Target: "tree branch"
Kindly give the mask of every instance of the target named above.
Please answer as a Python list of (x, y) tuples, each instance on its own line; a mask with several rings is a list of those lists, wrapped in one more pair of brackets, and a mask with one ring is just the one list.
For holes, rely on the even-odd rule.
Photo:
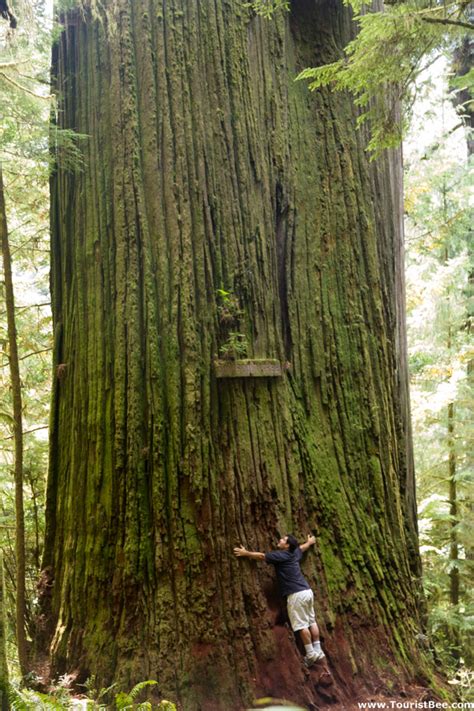
[(43, 96), (36, 93), (28, 89), (14, 80), (10, 77), (4, 72), (0, 70), (0, 76), (4, 78), (8, 82), (14, 86), (21, 91), (37, 99), (49, 101), (52, 97), (52, 95), (47, 95)]
[[(29, 434), (35, 432), (39, 430), (48, 429), (50, 425), (42, 425), (44, 426), (39, 426), (23, 432), (24, 435)], [(14, 435), (13, 435), (2, 438), (0, 441), (4, 442), (5, 441), (13, 439)]]
[[(25, 355), (18, 358), (19, 361), (21, 361), (35, 355), (51, 351), (53, 350), (52, 346), (47, 348), (36, 351), (30, 352)], [(8, 360), (0, 365), (0, 368), (6, 367), (10, 364), (9, 358)], [(8, 354), (2, 351), (2, 355), (5, 355), (8, 359)]]
[[(43, 302), (45, 303), (40, 303), (30, 304), (23, 306), (15, 306), (15, 310), (17, 313), (21, 311), (30, 309), (43, 307), (47, 306), (51, 306), (51, 302)], [(0, 313), (0, 317), (4, 316), (6, 313), (6, 311), (1, 311)]]
[(438, 24), (456, 26), (466, 28), (470, 30), (474, 30), (474, 24), (468, 22), (464, 22), (459, 20), (452, 20), (445, 18), (430, 18), (421, 16), (421, 19), (425, 22), (433, 24)]
[(32, 356), (47, 352), (52, 351), (52, 347), (49, 347), (44, 349), (32, 352), (31, 352), (19, 358), (20, 361), (28, 358)]

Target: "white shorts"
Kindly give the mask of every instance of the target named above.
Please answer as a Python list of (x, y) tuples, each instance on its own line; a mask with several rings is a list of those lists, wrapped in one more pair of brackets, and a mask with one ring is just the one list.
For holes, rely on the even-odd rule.
[(308, 589), (291, 594), (287, 598), (287, 608), (291, 626), (293, 631), (297, 631), (306, 628), (315, 623), (314, 603), (314, 599), (312, 590)]

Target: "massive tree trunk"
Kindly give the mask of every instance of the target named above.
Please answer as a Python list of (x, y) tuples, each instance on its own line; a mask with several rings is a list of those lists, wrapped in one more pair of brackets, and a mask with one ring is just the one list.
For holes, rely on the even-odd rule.
[[(319, 699), (283, 620), (271, 570), (262, 564), (232, 558), (232, 547), (239, 542), (261, 551), (274, 545), (278, 532), (317, 533), (318, 542), (303, 566), (316, 592), (324, 645), (341, 694), (349, 697), (380, 679), (415, 677), (425, 667), (415, 648), (419, 581), (413, 475), (409, 446), (404, 338), (399, 156), (368, 165), (361, 135), (355, 131), (356, 111), (346, 96), (314, 93), (293, 79), (300, 68), (333, 59), (352, 32), (348, 11), (332, 0), (300, 0), (270, 22), (257, 18), (238, 0), (216, 3), (191, 0), (104, 0), (64, 16), (64, 29), (54, 53), (59, 125), (87, 134), (83, 168), (69, 169), (59, 150), (52, 185), (52, 284), (56, 345), (44, 573), (53, 580), (51, 607), (53, 672), (72, 669), (125, 683), (157, 677), (162, 691), (183, 701), (186, 711), (240, 709), (256, 694), (282, 695), (309, 705)], [(289, 365), (281, 377), (216, 378), (215, 361), (231, 332), (245, 335), (249, 357), (275, 359)]]

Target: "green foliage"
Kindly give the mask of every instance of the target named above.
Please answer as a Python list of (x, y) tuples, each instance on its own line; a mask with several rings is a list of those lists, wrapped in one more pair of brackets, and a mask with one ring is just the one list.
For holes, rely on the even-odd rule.
[[(431, 142), (424, 146), (415, 122), (414, 135), (407, 144), (406, 159), (407, 306), (412, 412), (418, 491), (420, 540), (424, 571), (424, 583), (429, 609), (429, 630), (438, 656), (445, 668), (459, 668), (461, 658), (468, 666), (473, 664), (472, 650), (474, 602), (472, 591), (474, 532), (472, 492), (472, 459), (471, 408), (474, 390), (470, 366), (474, 355), (470, 341), (470, 277), (474, 268), (472, 252), (469, 248), (470, 220), (468, 205), (470, 177), (463, 132), (452, 130), (459, 122), (447, 97), (438, 97), (442, 119), (438, 127), (433, 114)], [(459, 603), (452, 604), (453, 572), (459, 581)], [(430, 102), (424, 98), (423, 116)], [(453, 114), (447, 125), (450, 110)]]
[(251, 2), (245, 3), (245, 6), (252, 8), (255, 13), (267, 19), (271, 19), (275, 12), (279, 10), (288, 11), (290, 7), (290, 3), (289, 0), (252, 0)]
[(227, 327), (234, 327), (238, 325), (243, 316), (243, 312), (240, 306), (237, 296), (230, 291), (221, 288), (216, 290), (217, 298), (218, 298), (217, 309), (218, 317), (220, 326)]
[[(344, 56), (333, 63), (320, 67), (305, 70), (296, 78), (310, 81), (309, 88), (313, 90), (327, 86), (336, 90), (349, 91), (354, 97), (355, 104), (361, 109), (357, 124), (370, 123), (371, 134), (368, 149), (376, 155), (382, 150), (399, 144), (407, 121), (401, 119), (399, 106), (402, 99), (408, 107), (413, 97), (414, 81), (433, 51), (445, 49), (454, 34), (460, 35), (464, 30), (458, 27), (448, 28), (431, 22), (432, 18), (440, 19), (446, 12), (442, 5), (437, 9), (414, 2), (404, 2), (386, 7), (384, 11), (357, 15), (355, 19), (359, 26), (359, 32), (355, 39), (346, 46)], [(362, 2), (350, 2), (356, 11), (360, 13)]]
[(15, 686), (10, 685), (8, 697), (12, 711), (62, 711), (71, 708), (71, 699), (67, 690), (59, 688), (54, 694), (44, 694), (27, 690), (18, 690)]
[(102, 700), (109, 696), (116, 686), (116, 684), (113, 684), (107, 687), (96, 688), (96, 675), (91, 675), (86, 681), (83, 686), (86, 690), (87, 696), (89, 698), (95, 703), (95, 705), (100, 707)]
[[(359, 26), (359, 33), (345, 48), (343, 57), (321, 67), (309, 68), (300, 73), (297, 79), (309, 81), (310, 90), (326, 87), (351, 93), (359, 109), (358, 126), (369, 123), (371, 135), (368, 147), (375, 157), (384, 149), (396, 146), (400, 141), (406, 129), (411, 107), (415, 94), (415, 81), (425, 67), (440, 53), (451, 48), (454, 40), (466, 34), (466, 27), (463, 21), (466, 5), (458, 2), (435, 6), (423, 1), (415, 0), (386, 6), (383, 11), (357, 14), (355, 20)], [(357, 0), (348, 0), (346, 4), (350, 4), (356, 13), (361, 13), (365, 4)], [(470, 78), (466, 76), (461, 84), (465, 87)], [(400, 114), (401, 101), (404, 107), (404, 115)]]
[[(416, 81), (426, 66), (445, 51), (451, 53), (455, 42), (474, 29), (469, 16), (469, 3), (465, 0), (434, 5), (428, 0), (409, 0), (387, 3), (381, 11), (375, 11), (363, 0), (344, 0), (344, 4), (352, 8), (359, 31), (355, 38), (346, 46), (342, 55), (321, 66), (307, 68), (297, 76), (297, 80), (307, 80), (311, 91), (327, 87), (333, 90), (349, 92), (354, 98), (354, 102), (359, 109), (358, 126), (368, 123), (371, 137), (366, 148), (375, 157), (384, 150), (398, 145), (406, 131), (415, 94)], [(255, 0), (246, 4), (258, 14), (268, 19), (278, 10), (290, 10), (288, 0)], [(472, 98), (474, 77), (472, 68), (468, 73), (452, 81), (452, 88), (467, 91)]]
[[(154, 708), (158, 711), (176, 711), (176, 707), (174, 703), (166, 700), (161, 700), (158, 704), (154, 706), (148, 701), (138, 702), (137, 700), (140, 694), (148, 687), (156, 686), (157, 682), (153, 680), (148, 680), (138, 683), (128, 692), (119, 691), (114, 697), (113, 706), (117, 711), (150, 711)], [(106, 698), (115, 687), (115, 684), (107, 688), (97, 691), (92, 688), (96, 682), (93, 676), (86, 684), (88, 691), (88, 696), (92, 696), (92, 701), (88, 704), (88, 708), (92, 711), (106, 710), (111, 708), (111, 704), (102, 703), (102, 699)]]
[[(86, 704), (88, 711), (105, 711), (112, 709), (120, 711), (177, 711), (175, 704), (167, 700), (162, 700), (158, 703), (153, 705), (149, 701), (139, 702), (137, 700), (141, 692), (148, 687), (155, 686), (158, 682), (151, 680), (144, 681), (135, 685), (131, 691), (127, 692), (119, 691), (107, 704), (104, 700), (111, 692), (115, 688), (115, 684), (109, 687), (98, 690), (94, 689), (95, 680), (92, 676), (85, 685), (87, 689), (87, 697), (83, 700)], [(12, 711), (64, 711), (73, 707), (73, 702), (75, 698), (69, 690), (60, 684), (51, 694), (44, 694), (29, 690), (20, 690), (11, 685), (9, 691), (9, 698)]]
[(147, 681), (141, 682), (135, 685), (131, 691), (127, 693), (121, 692), (115, 696), (115, 703), (118, 711), (124, 711), (135, 708), (139, 711), (146, 711), (151, 708), (151, 704), (148, 702), (144, 702), (140, 704), (136, 705), (135, 700), (142, 690), (148, 686), (152, 686), (157, 684), (157, 682), (149, 680)]
[[(0, 23), (0, 156), (4, 174), (10, 247), (13, 260), (17, 334), (22, 386), (24, 442), (24, 488), (26, 551), (27, 627), (32, 633), (37, 580), (42, 550), (45, 484), (48, 451), (47, 434), (50, 394), (52, 331), (49, 290), (49, 217), (48, 206), (50, 155), (48, 142), (51, 101), (49, 94), (49, 78), (51, 23), (44, 13), (42, 4), (25, 1), (14, 6), (19, 25), (15, 31), (7, 30), (4, 23)], [(6, 575), (9, 653), (14, 676), (15, 672), (13, 614), (16, 591), (16, 565), (14, 531), (15, 519), (15, 501), (12, 471), (14, 441), (12, 423), (7, 414), (12, 413), (6, 312), (3, 305), (0, 314), (0, 411), (5, 414), (0, 419), (0, 547), (4, 550)], [(0, 285), (0, 302), (4, 295)]]
[[(471, 67), (467, 73), (459, 76), (455, 76), (450, 78), (450, 86), (454, 89), (461, 91), (462, 90), (468, 90), (472, 96), (474, 84), (474, 68)], [(466, 106), (465, 109), (468, 110), (470, 106)], [(468, 103), (470, 103), (472, 107), (472, 101)]]
[(224, 344), (220, 347), (219, 352), (222, 358), (230, 360), (245, 358), (248, 353), (249, 344), (245, 334), (237, 332), (230, 332), (227, 339)]
[(237, 296), (230, 291), (221, 288), (216, 291), (217, 297), (217, 312), (221, 334), (224, 340), (223, 344), (219, 347), (219, 354), (222, 358), (232, 360), (246, 357), (248, 352), (249, 344), (246, 335), (237, 330), (241, 325), (244, 313), (240, 306)]

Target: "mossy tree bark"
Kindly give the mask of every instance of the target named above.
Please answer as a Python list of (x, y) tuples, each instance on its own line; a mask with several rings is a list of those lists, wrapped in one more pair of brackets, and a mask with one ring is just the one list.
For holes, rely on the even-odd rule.
[[(52, 185), (52, 289), (55, 330), (55, 369), (44, 567), (53, 582), (51, 605), (53, 671), (77, 670), (126, 683), (157, 676), (163, 691), (183, 701), (186, 711), (243, 708), (255, 694), (273, 694), (309, 704), (319, 698), (304, 674), (299, 653), (282, 622), (274, 581), (266, 566), (234, 559), (231, 547), (241, 542), (256, 550), (272, 547), (279, 531), (318, 532), (318, 544), (304, 566), (315, 589), (324, 641), (335, 676), (348, 695), (382, 677), (411, 678), (425, 667), (413, 644), (418, 622), (419, 573), (413, 476), (409, 445), (404, 335), (399, 156), (368, 166), (361, 134), (355, 131), (356, 112), (347, 97), (322, 92), (312, 95), (293, 79), (300, 68), (333, 59), (352, 31), (348, 12), (332, 0), (295, 2), (290, 13), (265, 23), (236, 0), (215, 3), (184, 0), (105, 0), (64, 16), (64, 30), (52, 57), (59, 99), (58, 124), (88, 135), (82, 170), (69, 171), (59, 150)], [(240, 309), (236, 330), (247, 338), (250, 358), (274, 358), (292, 365), (281, 378), (216, 379), (213, 364), (228, 330), (221, 317), (217, 289), (228, 291)]]

